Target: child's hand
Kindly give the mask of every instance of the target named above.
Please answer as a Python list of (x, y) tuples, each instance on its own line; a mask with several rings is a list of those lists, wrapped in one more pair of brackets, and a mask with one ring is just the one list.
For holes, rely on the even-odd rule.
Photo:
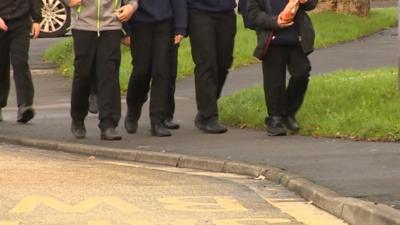
[(288, 23), (288, 22), (281, 19), (280, 16), (278, 16), (277, 21), (278, 26), (281, 28), (285, 28), (293, 25), (294, 23), (293, 21)]
[(7, 31), (8, 29), (8, 27), (2, 18), (0, 16), (0, 30)]
[(35, 39), (39, 37), (40, 31), (40, 24), (38, 23), (33, 23), (32, 26), (32, 37)]
[(121, 40), (121, 42), (124, 46), (129, 47), (130, 47), (131, 43), (131, 39), (130, 36), (125, 36), (127, 37), (123, 37)]
[(180, 42), (185, 38), (183, 37), (185, 36), (181, 35), (177, 34), (179, 35), (175, 35), (174, 42), (175, 45), (182, 43)]
[(299, 0), (300, 5), (301, 4), (304, 4), (308, 2), (308, 0)]
[(70, 7), (74, 7), (78, 6), (82, 4), (82, 0), (69, 0), (69, 5)]
[(121, 22), (125, 22), (129, 20), (132, 16), (136, 10), (137, 8), (138, 7), (131, 4), (128, 4), (123, 6), (118, 9), (117, 10), (117, 17)]

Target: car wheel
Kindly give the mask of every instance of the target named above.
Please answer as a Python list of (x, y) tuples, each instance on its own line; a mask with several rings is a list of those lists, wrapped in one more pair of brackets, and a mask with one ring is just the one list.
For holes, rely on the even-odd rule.
[(70, 25), (70, 9), (66, 3), (61, 0), (43, 0), (42, 15), (43, 19), (40, 25), (41, 31), (40, 37), (58, 37), (66, 35), (67, 30)]

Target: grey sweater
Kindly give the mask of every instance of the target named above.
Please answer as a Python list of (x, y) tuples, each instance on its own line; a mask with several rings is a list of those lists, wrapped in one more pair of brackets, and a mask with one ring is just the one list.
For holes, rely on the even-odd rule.
[(139, 0), (82, 0), (82, 6), (72, 7), (71, 10), (71, 25), (72, 29), (88, 31), (94, 31), (98, 32), (103, 31), (118, 30), (122, 30), (122, 25), (116, 16), (116, 9), (121, 7), (122, 3), (127, 4), (137, 4)]

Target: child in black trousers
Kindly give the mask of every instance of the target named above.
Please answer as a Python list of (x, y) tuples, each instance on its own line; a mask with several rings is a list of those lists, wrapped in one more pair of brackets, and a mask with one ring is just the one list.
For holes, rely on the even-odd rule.
[(174, 44), (179, 44), (186, 34), (187, 18), (186, 0), (151, 0), (147, 1), (141, 1), (137, 12), (128, 23), (129, 31), (132, 37), (131, 48), (133, 68), (128, 87), (127, 100), (128, 111), (125, 120), (125, 127), (128, 133), (136, 133), (138, 126), (138, 121), (140, 117), (143, 104), (147, 101), (149, 89), (151, 84), (150, 114), (151, 132), (152, 136), (161, 137), (170, 136), (171, 132), (166, 128), (177, 128), (175, 127), (167, 127), (165, 123), (167, 116), (169, 96), (173, 96), (173, 93), (168, 94), (171, 87), (170, 82), (172, 82), (170, 65), (171, 57), (176, 57), (171, 54), (171, 36), (174, 36)]
[[(291, 132), (298, 132), (300, 128), (295, 116), (302, 104), (307, 88), (311, 69), (311, 65), (307, 55), (313, 51), (315, 35), (311, 21), (305, 11), (315, 9), (318, 0), (298, 0), (299, 7), (293, 21), (286, 21), (281, 18), (280, 14), (287, 4), (293, 4), (287, 0), (248, 0), (247, 15), (251, 23), (255, 25), (259, 43), (255, 51), (255, 56), (262, 60), (264, 83), (264, 89), (268, 111), (268, 117), (266, 118), (267, 132), (270, 136), (286, 135), (287, 129)], [(286, 70), (287, 68), (291, 76), (288, 85), (286, 85)]]
[(91, 90), (91, 85), (96, 84), (98, 103), (100, 136), (104, 140), (120, 140), (121, 137), (115, 129), (118, 125), (121, 115), (120, 91), (119, 80), (119, 71), (121, 54), (120, 49), (120, 41), (122, 37), (122, 26), (121, 22), (125, 22), (131, 17), (138, 6), (137, 0), (104, 0), (100, 1), (92, 0), (70, 0), (70, 5), (72, 8), (72, 34), (74, 42), (74, 50), (75, 54), (74, 67), (74, 74), (71, 97), (71, 115), (72, 119), (71, 130), (72, 134), (77, 138), (85, 138), (86, 132), (84, 121), (87, 115), (89, 105), (88, 100)]
[(33, 38), (38, 38), (40, 31), (40, 23), (42, 19), (41, 12), (41, 0), (1, 0), (0, 3), (0, 121), (3, 121), (1, 109), (6, 106), (10, 88), (10, 62), (13, 67), (17, 98), (18, 111), (17, 122), (22, 123), (28, 123), (34, 116), (34, 110), (33, 106), (34, 90), (31, 74), (28, 63), (28, 55), (30, 43), (30, 32), (32, 31)]

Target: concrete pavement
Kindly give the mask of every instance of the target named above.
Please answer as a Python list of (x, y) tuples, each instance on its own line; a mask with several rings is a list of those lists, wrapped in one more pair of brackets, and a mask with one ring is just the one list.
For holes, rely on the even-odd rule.
[[(12, 107), (14, 99), (10, 99), (11, 107), (5, 109), (4, 116), (6, 121), (1, 124), (0, 134), (32, 138), (53, 140), (72, 143), (78, 143), (124, 149), (133, 149), (152, 152), (164, 152), (207, 157), (223, 160), (232, 160), (255, 164), (275, 166), (303, 176), (319, 184), (326, 186), (344, 196), (354, 197), (387, 204), (400, 209), (400, 185), (399, 144), (393, 143), (356, 142), (344, 140), (294, 136), (273, 138), (267, 137), (263, 131), (255, 130), (243, 130), (231, 128), (227, 134), (215, 136), (203, 134), (195, 129), (192, 122), (195, 114), (193, 79), (189, 78), (178, 83), (177, 98), (177, 110), (176, 117), (182, 125), (182, 129), (173, 133), (173, 137), (162, 139), (151, 137), (148, 131), (147, 109), (143, 113), (138, 134), (129, 135), (120, 129), (124, 139), (120, 142), (104, 142), (99, 140), (99, 132), (96, 126), (97, 121), (94, 115), (87, 120), (88, 134), (88, 139), (78, 141), (71, 137), (69, 130), (69, 94), (68, 81), (63, 77), (46, 74), (35, 76), (35, 81), (37, 92), (37, 104), (38, 114), (33, 123), (25, 126), (15, 124), (15, 107)], [(347, 68), (368, 69), (372, 67), (391, 66), (396, 66), (397, 50), (396, 44), (397, 40), (395, 28), (357, 41), (319, 50), (312, 55), (314, 73), (330, 72), (339, 68)], [(261, 82), (261, 74), (258, 64), (233, 71), (228, 79), (224, 94), (228, 94), (241, 88), (250, 86)], [(369, 57), (359, 57), (360, 54)]]
[(39, 224), (48, 225), (52, 224), (127, 225), (186, 225), (207, 224), (226, 225), (253, 224), (320, 225), (321, 220), (330, 225), (346, 225), (343, 221), (311, 205), (281, 186), (265, 180), (256, 180), (243, 176), (229, 174), (211, 173), (190, 169), (182, 169), (102, 159), (57, 152), (50, 152), (39, 149), (22, 148), (18, 146), (0, 144), (0, 197), (0, 225)]

